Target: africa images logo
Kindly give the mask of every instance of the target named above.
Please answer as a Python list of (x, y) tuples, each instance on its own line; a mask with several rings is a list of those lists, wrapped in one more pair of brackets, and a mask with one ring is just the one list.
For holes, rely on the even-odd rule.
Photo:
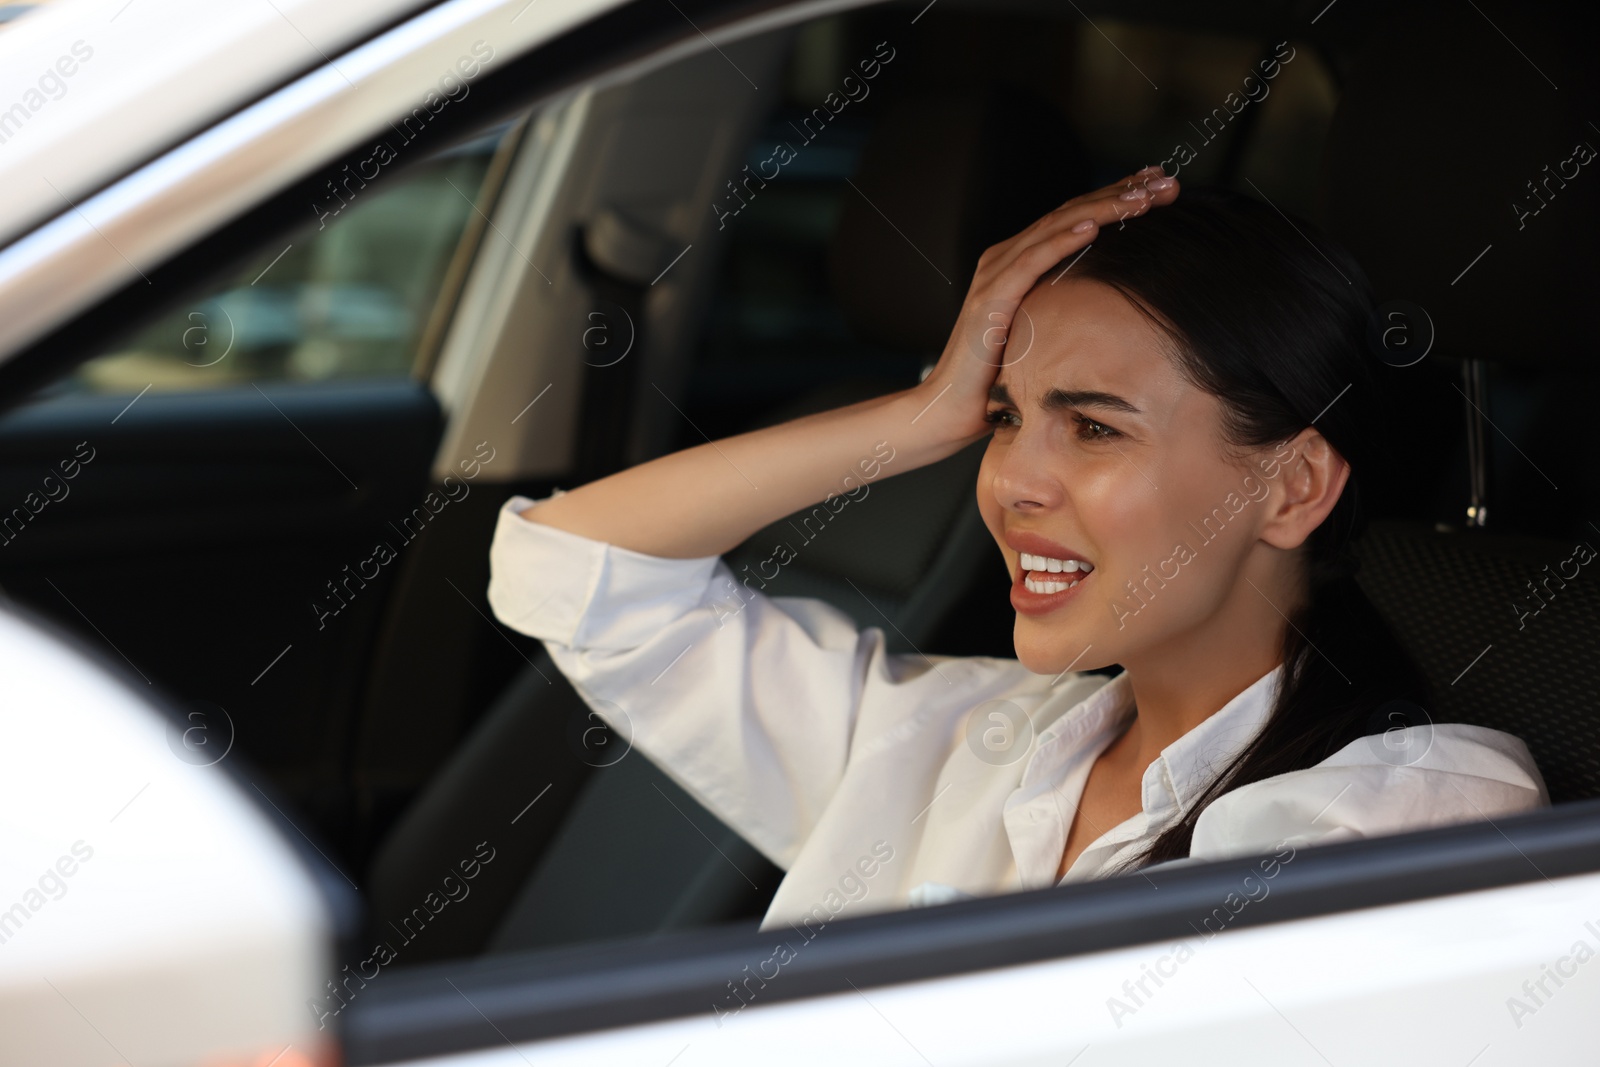
[[(469, 84), (494, 57), (494, 49), (481, 39), (472, 43), (471, 55), (459, 57), (453, 69), (447, 68), (437, 81), (437, 91), (429, 88), (421, 103), (400, 119), (400, 125), (390, 125), (402, 139), (402, 147), (414, 140), (424, 127), (450, 103), (465, 98), (470, 91)], [(342, 167), (342, 176), (325, 180), (325, 185), (332, 198), (322, 204), (312, 202), (313, 212), (318, 216), (319, 230), (325, 228), (327, 219), (338, 214), (353, 201), (368, 182), (377, 179), (382, 168), (398, 158), (398, 151), (386, 140), (379, 140), (367, 157), (357, 162), (353, 174), (348, 163)]]
[(22, 895), (20, 900), (0, 913), (0, 945), (4, 945), (17, 935), (28, 921), (52, 900), (59, 900), (67, 894), (69, 888), (65, 879), (77, 873), (81, 865), (87, 863), (94, 855), (94, 849), (81, 839), (70, 845), (70, 855), (63, 854), (38, 877), (36, 885), (28, 888)]
[(92, 58), (95, 50), (80, 38), (71, 44), (68, 54), (61, 55), (51, 67), (47, 67), (37, 78), (35, 86), (25, 91), (20, 99), (0, 112), (0, 144), (4, 144), (18, 134), (27, 123), (52, 100), (59, 100), (67, 94), (69, 87), (65, 79), (72, 77)]

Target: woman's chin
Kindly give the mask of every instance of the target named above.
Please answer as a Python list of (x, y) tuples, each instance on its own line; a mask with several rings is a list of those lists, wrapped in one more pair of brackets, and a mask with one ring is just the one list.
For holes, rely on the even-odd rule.
[(1080, 671), (1107, 666), (1109, 662), (1102, 657), (1090, 638), (1080, 638), (1075, 635), (1032, 633), (1026, 632), (1033, 627), (1020, 618), (1014, 637), (1014, 648), (1018, 661), (1032, 673), (1054, 676), (1069, 670)]

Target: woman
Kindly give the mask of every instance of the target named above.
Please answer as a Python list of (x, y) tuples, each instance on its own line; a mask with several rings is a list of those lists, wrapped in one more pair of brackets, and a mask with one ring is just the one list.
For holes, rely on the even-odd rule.
[[(1178, 182), (1153, 168), (1071, 201), (983, 255), (947, 349), (923, 383), (901, 392), (679, 452), (538, 502), (516, 496), (503, 507), (491, 552), (490, 604), (506, 624), (540, 639), (592, 708), (787, 872), (764, 922), (825, 922), (830, 916), (1095, 877), (1161, 862), (1249, 854), (1522, 811), (1549, 802), (1541, 778), (1521, 740), (1476, 726), (1427, 724), (1421, 679), (1354, 582), (1347, 548), (1361, 520), (1356, 477), (1382, 462), (1383, 430), (1364, 332), (1371, 305), (1360, 270), (1347, 255), (1265, 206), (1235, 194), (1193, 192), (1178, 202)], [(858, 631), (842, 612), (814, 599), (764, 597), (718, 558), (766, 525), (803, 507), (839, 499), (841, 471), (869, 478), (933, 463), (988, 435), (977, 503), (1011, 573), (1017, 659), (887, 655), (880, 629)], [(1392, 711), (1410, 707), (1417, 724), (1396, 724)], [(1122, 665), (1115, 679), (1082, 671)]]

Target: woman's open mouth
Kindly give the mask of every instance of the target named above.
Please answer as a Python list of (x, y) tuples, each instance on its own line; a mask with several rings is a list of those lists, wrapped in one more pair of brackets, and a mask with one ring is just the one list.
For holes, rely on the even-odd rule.
[(1012, 606), (1020, 613), (1034, 615), (1046, 613), (1064, 604), (1089, 577), (1095, 567), (1086, 561), (1077, 559), (1058, 559), (1021, 552), (1019, 564), (1011, 593)]

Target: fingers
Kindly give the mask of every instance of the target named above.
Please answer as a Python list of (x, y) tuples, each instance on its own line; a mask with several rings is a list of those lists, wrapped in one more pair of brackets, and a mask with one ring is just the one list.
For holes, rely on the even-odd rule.
[(1178, 194), (1177, 179), (1166, 177), (1159, 165), (1152, 165), (1097, 190), (1076, 197), (1037, 220), (1022, 232), (991, 249), (997, 254), (988, 258), (998, 263), (1011, 261), (1022, 248), (1039, 240), (1051, 238), (1064, 227), (1069, 229), (1091, 219), (1093, 229), (1114, 220), (1119, 221), (1141, 214), (1150, 207), (1170, 203)]
[(1004, 246), (999, 246), (986, 267), (988, 287), (1019, 297), (1034, 285), (1042, 272), (1091, 243), (1103, 227), (1124, 224), (1158, 206), (1170, 203), (1179, 195), (1178, 180), (1159, 175), (1159, 168), (1149, 168), (1137, 183), (1131, 178), (1065, 205)]
[(1152, 203), (1166, 203), (1176, 196), (1177, 180), (1163, 175), (1158, 165), (1139, 172), (1113, 184), (1069, 202), (1062, 210), (1067, 210), (1076, 205), (1107, 202), (1130, 204), (1148, 200)]
[(1005, 308), (1000, 317), (1008, 320), (1017, 303), (1039, 282), (1043, 274), (1089, 246), (1105, 226), (1118, 225), (1174, 200), (1180, 191), (1177, 179), (1166, 177), (1159, 166), (1148, 167), (1091, 193), (1073, 199), (1042, 218), (1014, 238), (988, 249), (980, 259), (966, 302), (974, 307)]
[[(1171, 203), (1178, 196), (1179, 186), (1176, 179), (1155, 174), (1136, 181), (1127, 181), (1101, 196), (1096, 196), (1077, 207), (1091, 209), (1086, 213), (1079, 213), (1075, 216), (1080, 219), (1086, 215), (1099, 226), (1141, 214), (1155, 206)], [(1046, 227), (1047, 232), (1057, 227)]]
[(1176, 181), (1166, 177), (1158, 164), (1149, 166), (1098, 189), (1075, 197), (1053, 211), (1051, 215), (1069, 211), (1076, 206), (1104, 200), (1134, 200), (1140, 195), (1157, 193), (1169, 187), (1169, 183)]

